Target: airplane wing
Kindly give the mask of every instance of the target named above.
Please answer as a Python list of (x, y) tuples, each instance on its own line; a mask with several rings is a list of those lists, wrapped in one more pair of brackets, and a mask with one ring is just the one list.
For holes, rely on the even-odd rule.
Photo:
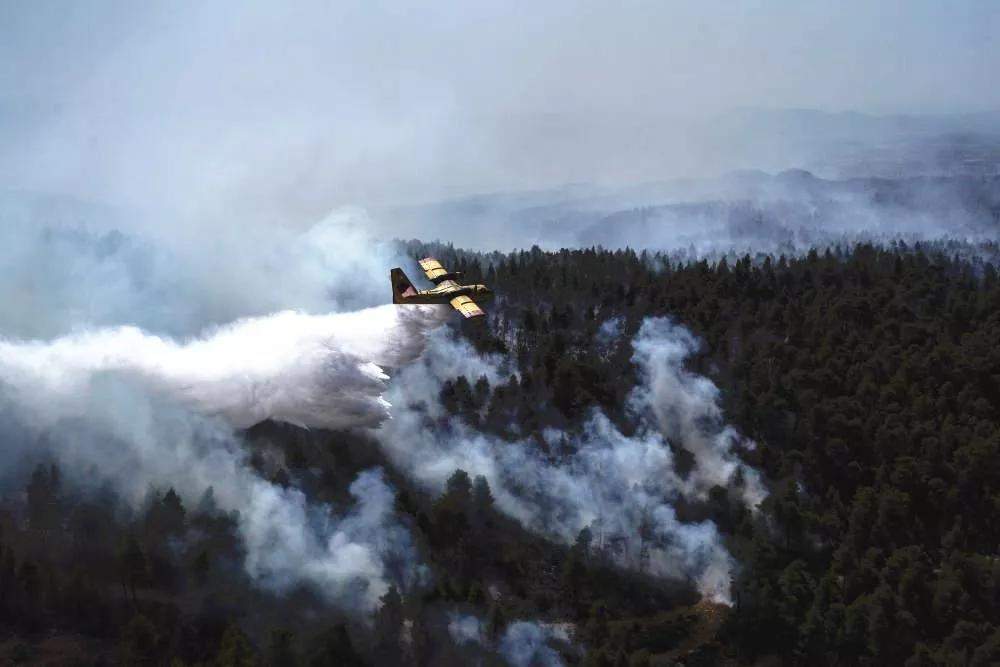
[(430, 281), (436, 284), (440, 282), (450, 274), (441, 264), (437, 259), (429, 257), (418, 261), (421, 267)]
[(480, 317), (485, 315), (484, 311), (469, 297), (463, 295), (454, 298), (450, 300), (451, 305), (457, 310), (466, 318)]

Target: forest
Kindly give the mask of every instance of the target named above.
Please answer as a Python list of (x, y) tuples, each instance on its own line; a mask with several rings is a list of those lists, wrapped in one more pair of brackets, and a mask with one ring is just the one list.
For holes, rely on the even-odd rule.
[[(493, 386), (485, 377), (457, 376), (442, 384), (439, 399), (454, 419), (504, 440), (555, 428), (572, 433), (596, 407), (627, 431), (630, 418), (623, 406), (638, 372), (627, 344), (648, 316), (666, 316), (689, 329), (702, 343), (690, 367), (719, 386), (725, 418), (757, 445), (740, 455), (761, 474), (769, 493), (759, 507), (747, 507), (730, 488), (714, 487), (707, 501), (677, 504), (680, 520), (715, 522), (736, 562), (730, 606), (702, 600), (691, 583), (619, 568), (595, 548), (587, 530), (569, 545), (537, 535), (497, 509), (488, 481), (456, 468), (442, 494), (431, 494), (394, 469), (365, 432), (329, 432), (266, 422), (247, 430), (255, 467), (283, 486), (293, 476), (308, 495), (335, 507), (346, 502), (348, 483), (358, 471), (382, 465), (398, 493), (395, 512), (414, 534), (430, 574), (427, 585), (405, 592), (392, 587), (367, 619), (332, 610), (308, 587), (280, 597), (255, 586), (240, 567), (245, 554), (234, 528), (240, 513), (218, 508), (209, 485), (198, 502), (184, 502), (172, 488), (151, 488), (141, 508), (130, 508), (109, 488), (72, 485), (54, 461), (26, 461), (21, 479), (0, 498), (0, 657), (14, 664), (247, 665), (394, 665), (506, 664), (497, 650), (519, 618), (570, 628), (543, 653), (549, 663), (615, 666), (748, 664), (987, 665), (1000, 663), (1000, 278), (993, 263), (998, 247), (947, 243), (846, 244), (797, 256), (721, 255), (710, 260), (628, 250), (591, 249), (481, 253), (411, 240), (406, 251), (415, 258), (433, 255), (471, 282), (486, 282), (497, 294), (487, 321), (452, 322), (449, 326), (482, 353), (504, 355), (517, 370), (508, 382)], [(483, 619), (479, 643), (458, 643), (448, 628), (457, 612)], [(274, 470), (266, 452), (280, 446), (284, 464)], [(621, 334), (610, 349), (604, 337), (610, 321)]]

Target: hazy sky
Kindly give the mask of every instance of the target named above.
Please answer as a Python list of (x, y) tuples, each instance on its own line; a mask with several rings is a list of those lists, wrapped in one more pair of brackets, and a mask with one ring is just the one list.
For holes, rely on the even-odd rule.
[(547, 185), (576, 180), (660, 178), (717, 167), (689, 136), (689, 124), (738, 107), (847, 109), (878, 113), (944, 113), (1000, 108), (996, 68), (1000, 60), (1000, 5), (990, 0), (959, 2), (917, 0), (882, 2), (448, 2), (364, 2), (0, 2), (0, 188), (18, 187), (71, 193), (141, 207), (160, 207), (191, 217), (252, 216), (282, 221), (318, 216), (334, 205), (427, 200), (458, 192)]

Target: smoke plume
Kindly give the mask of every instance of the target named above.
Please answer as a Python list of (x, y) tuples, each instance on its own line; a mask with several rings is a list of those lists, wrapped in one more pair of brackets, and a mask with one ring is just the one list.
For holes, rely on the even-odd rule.
[(395, 244), (371, 237), (368, 216), (354, 208), (333, 211), (304, 231), (244, 224), (237, 233), (225, 228), (207, 226), (192, 230), (132, 216), (129, 211), (65, 198), (0, 193), (0, 265), (5, 280), (0, 281), (0, 334), (23, 338), (52, 338), (79, 330), (130, 324), (154, 333), (186, 338), (203, 333), (208, 327), (225, 325), (244, 318), (288, 310), (317, 314), (360, 309), (386, 303), (388, 293), (387, 268), (414, 264)]
[[(269, 419), (310, 427), (359, 428), (376, 426), (389, 416), (386, 370), (408, 363), (423, 350), (428, 332), (444, 320), (438, 306), (383, 306), (330, 314), (344, 305), (384, 302), (388, 288), (383, 266), (395, 260), (396, 248), (370, 240), (353, 214), (340, 212), (300, 235), (276, 230), (261, 244), (243, 241), (232, 248), (245, 253), (233, 262), (221, 262), (209, 273), (209, 249), (225, 239), (207, 234), (197, 246), (116, 229), (106, 210), (89, 211), (72, 202), (66, 212), (46, 201), (35, 208), (5, 210), (1, 256), (5, 272), (5, 293), (15, 297), (0, 307), (0, 415), (5, 426), (4, 455), (12, 463), (41, 449), (81, 484), (108, 482), (136, 507), (152, 487), (172, 486), (190, 502), (210, 487), (221, 510), (239, 512), (238, 527), (246, 552), (245, 571), (264, 587), (278, 592), (308, 584), (345, 609), (370, 610), (392, 582), (404, 590), (426, 576), (407, 529), (394, 518), (394, 493), (379, 469), (362, 472), (350, 486), (351, 505), (334, 508), (311, 502), (300, 489), (272, 484), (254, 471), (245, 444), (235, 430)], [(230, 314), (240, 318), (223, 325), (218, 322)], [(273, 308), (298, 308), (262, 316)]]
[[(355, 481), (356, 506), (331, 518), (296, 489), (278, 488), (254, 474), (233, 431), (269, 418), (305, 427), (342, 428), (380, 427), (381, 444), (401, 471), (436, 491), (457, 467), (488, 479), (501, 509), (530, 529), (567, 543), (589, 527), (599, 548), (620, 564), (660, 575), (693, 578), (705, 595), (726, 600), (732, 563), (713, 524), (679, 522), (672, 504), (678, 498), (703, 499), (713, 485), (730, 483), (740, 472), (744, 499), (752, 506), (764, 496), (756, 475), (740, 463), (734, 452), (747, 443), (722, 422), (714, 384), (683, 369), (698, 344), (687, 331), (665, 320), (648, 320), (631, 344), (640, 379), (627, 408), (640, 428), (627, 437), (604, 415), (594, 412), (580, 431), (543, 433), (555, 456), (545, 456), (532, 441), (505, 442), (455, 421), (446, 434), (427, 424), (444, 413), (437, 399), (443, 380), (461, 375), (497, 382), (509, 374), (502, 359), (482, 357), (449, 337), (428, 335), (448, 314), (440, 307), (381, 306), (331, 314), (330, 310), (386, 300), (385, 267), (400, 261), (396, 247), (369, 239), (361, 213), (340, 211), (304, 233), (254, 231), (234, 246), (240, 257), (210, 273), (210, 249), (229, 241), (222, 232), (194, 245), (116, 230), (102, 210), (73, 223), (56, 210), (50, 227), (32, 228), (30, 210), (6, 229), (5, 262), (12, 284), (30, 287), (39, 317), (24, 304), (6, 304), (0, 350), (2, 393), (16, 419), (34, 433), (46, 433), (55, 457), (81, 467), (96, 465), (136, 502), (150, 485), (172, 484), (192, 498), (212, 484), (225, 508), (241, 508), (241, 529), (248, 549), (247, 570), (265, 585), (281, 587), (309, 581), (339, 599), (367, 580), (362, 605), (371, 605), (387, 584), (381, 545), (405, 554), (410, 579), (419, 573), (404, 529), (392, 522), (390, 492), (376, 472)], [(671, 446), (687, 449), (695, 465), (682, 475), (676, 469)], [(604, 345), (618, 345), (619, 327), (608, 323)], [(562, 441), (571, 441), (573, 453), (559, 451)], [(288, 266), (288, 284), (276, 280)], [(386, 369), (399, 369), (391, 384)]]
[(23, 401), (26, 411), (54, 411), (55, 415), (34, 415), (38, 419), (78, 416), (72, 397), (87, 392), (95, 376), (114, 373), (187, 405), (201, 414), (218, 415), (237, 428), (246, 428), (266, 419), (313, 427), (340, 428), (376, 426), (388, 416), (388, 405), (383, 398), (388, 378), (379, 365), (399, 366), (415, 358), (423, 347), (427, 331), (442, 322), (440, 309), (434, 306), (387, 306), (348, 313), (314, 316), (291, 312), (243, 320), (216, 330), (206, 336), (180, 343), (130, 327), (90, 331), (45, 342), (0, 341), (0, 375)]
[(453, 642), (458, 646), (473, 645), (485, 648), (494, 648), (512, 667), (560, 667), (565, 663), (553, 644), (560, 644), (566, 647), (572, 647), (568, 630), (560, 625), (527, 620), (518, 620), (511, 623), (494, 645), (488, 641), (485, 621), (477, 616), (453, 612), (449, 614), (448, 632)]
[(513, 667), (561, 667), (564, 663), (558, 652), (550, 646), (549, 642), (553, 639), (564, 642), (568, 642), (568, 636), (559, 629), (529, 621), (518, 621), (510, 624), (500, 642), (500, 652)]
[[(307, 583), (347, 609), (371, 609), (392, 582), (406, 590), (424, 576), (407, 529), (394, 519), (394, 494), (379, 470), (363, 471), (349, 488), (355, 504), (340, 512), (311, 503), (299, 489), (280, 487), (259, 477), (248, 463), (246, 450), (230, 428), (269, 418), (314, 426), (373, 426), (386, 417), (388, 406), (381, 397), (387, 377), (375, 363), (401, 364), (419, 352), (426, 330), (440, 320), (434, 307), (409, 309), (389, 307), (340, 315), (312, 316), (290, 313), (243, 321), (182, 345), (129, 328), (90, 332), (45, 342), (0, 342), (0, 371), (8, 421), (24, 429), (23, 447), (42, 440), (67, 471), (95, 470), (136, 505), (151, 485), (171, 485), (190, 500), (211, 486), (221, 508), (239, 511), (239, 528), (246, 550), (245, 571), (263, 586), (280, 592)], [(402, 561), (404, 568), (389, 568)]]
[[(544, 435), (552, 455), (545, 455), (535, 443), (524, 440), (512, 442), (475, 430), (455, 419), (442, 429), (437, 426), (447, 416), (437, 397), (443, 380), (461, 375), (476, 379), (484, 374), (493, 385), (503, 376), (499, 359), (478, 356), (467, 343), (436, 336), (421, 359), (402, 370), (389, 392), (395, 415), (380, 428), (381, 442), (400, 469), (406, 470), (427, 487), (439, 490), (455, 468), (487, 478), (500, 509), (533, 531), (570, 543), (584, 527), (592, 530), (596, 545), (620, 564), (664, 576), (692, 578), (707, 597), (726, 602), (733, 563), (712, 522), (686, 523), (679, 521), (671, 503), (679, 498), (704, 499), (712, 485), (732, 483), (740, 471), (743, 500), (753, 508), (765, 495), (757, 473), (739, 462), (735, 452), (739, 446), (751, 446), (722, 422), (717, 390), (711, 382), (683, 369), (684, 360), (697, 349), (692, 334), (665, 319), (648, 319), (632, 343), (642, 382), (630, 395), (629, 408), (640, 427), (633, 436), (625, 436), (605, 415), (595, 411), (579, 432), (565, 433), (549, 430)], [(694, 457), (694, 468), (684, 476), (676, 470), (670, 443), (688, 450)]]

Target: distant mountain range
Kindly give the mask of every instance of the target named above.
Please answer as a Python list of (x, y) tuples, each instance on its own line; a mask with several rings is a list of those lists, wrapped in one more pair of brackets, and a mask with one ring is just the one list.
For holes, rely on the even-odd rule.
[(915, 176), (903, 178), (862, 177), (846, 179), (823, 179), (805, 170), (788, 170), (774, 175), (746, 169), (714, 179), (685, 179), (618, 188), (576, 185), (540, 191), (485, 194), (423, 205), (382, 209), (376, 215), (393, 229), (406, 231), (401, 236), (452, 241), (458, 246), (485, 249), (505, 249), (538, 245), (544, 248), (592, 246), (670, 249), (678, 248), (713, 249), (735, 245), (768, 249), (781, 245), (801, 246), (852, 235), (983, 238), (995, 238), (1000, 228), (1000, 175)]
[[(816, 234), (879, 233), (996, 235), (1000, 167), (1000, 111), (952, 115), (875, 115), (853, 112), (834, 113), (799, 109), (743, 109), (692, 120), (652, 113), (602, 115), (525, 114), (493, 120), (493, 135), (504, 138), (505, 155), (485, 154), (483, 158), (522, 174), (525, 184), (549, 183), (578, 174), (610, 173), (609, 181), (478, 194), (409, 205), (384, 205), (371, 208), (379, 236), (449, 241), (464, 247), (487, 250), (537, 246), (545, 248), (592, 245), (670, 248), (752, 242), (756, 233), (766, 240), (817, 239)], [(7, 192), (0, 199), (0, 212), (6, 220), (26, 219), (99, 224), (125, 215), (117, 207), (68, 197)], [(16, 138), (31, 109), (0, 100), (0, 137)], [(677, 172), (679, 164), (683, 174), (724, 173), (720, 176), (643, 180), (650, 174)]]

